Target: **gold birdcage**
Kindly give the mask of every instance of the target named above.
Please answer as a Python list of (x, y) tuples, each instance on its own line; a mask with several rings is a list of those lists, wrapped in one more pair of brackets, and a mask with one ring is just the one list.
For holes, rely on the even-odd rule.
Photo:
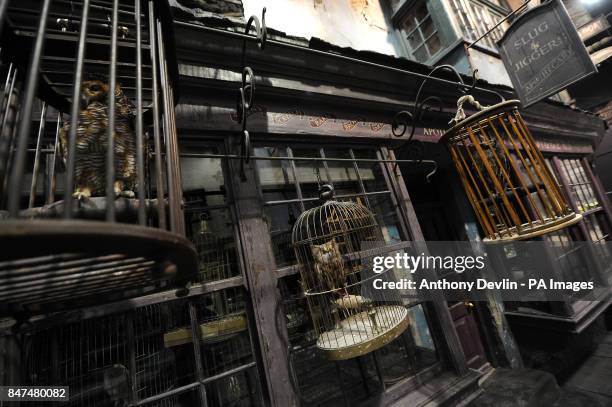
[[(458, 103), (458, 110), (453, 127), (446, 131), (441, 140), (447, 144), (465, 191), (488, 241), (523, 240), (558, 230), (578, 222), (582, 218), (570, 209), (552, 173), (519, 112), (520, 102), (515, 99), (484, 108), (470, 96), (463, 96)], [(481, 110), (466, 119), (462, 107), (464, 102), (469, 102)]]
[[(399, 294), (394, 290), (372, 290), (372, 281), (376, 278), (393, 278), (393, 269), (388, 269), (381, 274), (375, 274), (371, 268), (374, 255), (384, 243), (382, 232), (373, 215), (364, 205), (350, 201), (342, 202), (329, 199), (319, 206), (306, 211), (297, 219), (292, 232), (292, 243), (300, 266), (301, 282), (317, 337), (316, 345), (329, 360), (343, 360), (363, 355), (378, 349), (399, 336), (407, 327), (409, 323), (407, 308), (403, 306)], [(334, 196), (330, 188), (328, 197)]]

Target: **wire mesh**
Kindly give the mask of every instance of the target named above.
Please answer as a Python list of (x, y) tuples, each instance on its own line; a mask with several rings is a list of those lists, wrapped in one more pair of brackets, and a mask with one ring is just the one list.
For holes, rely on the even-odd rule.
[[(132, 311), (91, 319), (87, 319), (41, 330), (28, 331), (21, 339), (21, 357), (12, 362), (15, 366), (4, 365), (1, 369), (16, 368), (21, 371), (22, 385), (51, 386), (69, 386), (69, 400), (58, 404), (70, 406), (119, 406), (136, 405), (159, 406), (252, 406), (261, 404), (261, 390), (255, 365), (246, 316), (244, 293), (242, 289), (228, 289), (203, 296), (147, 305)], [(195, 309), (195, 323), (199, 328), (201, 337), (197, 346), (200, 351), (200, 359), (195, 358), (195, 348), (192, 340), (190, 306)], [(203, 387), (204, 401), (194, 390)], [(198, 379), (198, 363), (202, 368), (203, 377)]]

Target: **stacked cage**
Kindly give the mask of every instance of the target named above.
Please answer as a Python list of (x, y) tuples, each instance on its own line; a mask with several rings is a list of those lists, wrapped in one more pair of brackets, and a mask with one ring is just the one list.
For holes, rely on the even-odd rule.
[(0, 115), (0, 241), (3, 249), (0, 255), (0, 315), (26, 319), (34, 314), (119, 300), (174, 287), (183, 287), (197, 271), (197, 259), (194, 248), (184, 236), (177, 140), (174, 111), (176, 81), (178, 71), (173, 50), (172, 20), (167, 2), (157, 0), (113, 1), (91, 0), (3, 1), (0, 8), (2, 72), (5, 76)]
[(542, 154), (535, 142), (518, 110), (520, 106), (519, 100), (511, 100), (483, 109), (469, 117), (458, 122), (444, 134), (441, 140), (447, 144), (465, 191), (488, 241), (513, 240), (524, 240), (566, 227), (579, 221), (581, 216), (574, 213), (568, 204)]
[(306, 211), (297, 219), (292, 232), (292, 241), (300, 269), (301, 282), (317, 337), (316, 345), (329, 360), (343, 360), (367, 354), (389, 343), (403, 332), (408, 326), (407, 310), (402, 304), (399, 291), (394, 290), (376, 290), (374, 280), (395, 281), (394, 268), (387, 268), (380, 273), (373, 271), (373, 259), (377, 249), (385, 244), (382, 232), (373, 215), (365, 206), (351, 201), (332, 201), (333, 191), (328, 185), (323, 187), (328, 190), (322, 193), (324, 204)]

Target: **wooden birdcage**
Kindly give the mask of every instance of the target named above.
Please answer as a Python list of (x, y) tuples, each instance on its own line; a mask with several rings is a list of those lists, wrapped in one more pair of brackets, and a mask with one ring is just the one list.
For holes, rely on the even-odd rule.
[(167, 1), (149, 0), (118, 1), (76, 0), (68, 2), (57, 0), (4, 1), (0, 11), (1, 76), (4, 86), (0, 100), (0, 285), (0, 315), (27, 319), (30, 315), (115, 301), (186, 285), (197, 271), (197, 258), (193, 246), (184, 236), (181, 183), (174, 109), (178, 72), (173, 42), (171, 13)]
[[(441, 140), (447, 144), (465, 191), (488, 241), (524, 240), (566, 227), (579, 221), (582, 217), (571, 210), (543, 156), (536, 144), (519, 112), (520, 102), (516, 100), (506, 101), (483, 109), (471, 96), (465, 96), (458, 102), (459, 110), (453, 127), (446, 131)], [(472, 102), (480, 111), (465, 119), (461, 105), (466, 101)]]
[[(292, 232), (292, 242), (300, 268), (301, 282), (315, 331), (318, 336), (316, 344), (329, 360), (342, 360), (364, 355), (385, 345), (400, 335), (409, 325), (407, 309), (403, 306), (397, 292), (372, 290), (372, 280), (382, 276), (372, 271), (372, 261), (377, 247), (384, 243), (382, 232), (373, 215), (364, 205), (349, 201), (343, 202), (327, 199), (322, 205), (306, 211), (297, 219)], [(384, 274), (392, 274), (393, 270), (386, 270)]]

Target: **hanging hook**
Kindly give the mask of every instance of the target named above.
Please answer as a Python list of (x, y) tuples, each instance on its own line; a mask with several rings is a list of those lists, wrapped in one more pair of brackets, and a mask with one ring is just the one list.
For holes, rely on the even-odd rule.
[[(242, 54), (242, 62), (241, 85), (239, 92), (237, 103), (237, 119), (241, 126), (241, 155), (242, 159), (240, 162), (240, 177), (242, 181), (246, 181), (246, 175), (244, 171), (244, 165), (249, 163), (251, 146), (250, 141), (250, 136), (247, 127), (248, 112), (252, 109), (254, 104), (255, 86), (253, 69), (246, 65), (246, 52), (247, 40), (245, 36), (243, 41)], [(257, 39), (258, 47), (262, 51), (265, 47), (267, 36), (267, 30), (265, 22), (265, 18), (266, 8), (264, 7), (262, 11), (262, 16), (261, 25), (258, 18), (254, 15), (250, 17), (245, 27), (245, 34), (249, 35), (252, 27), (254, 27)]]
[[(472, 92), (476, 87), (478, 70), (476, 68), (472, 73), (472, 79), (471, 84), (467, 85), (455, 67), (445, 64), (433, 68), (420, 84), (416, 94), (413, 111), (401, 111), (396, 114), (393, 119), (391, 128), (393, 136), (397, 137), (401, 137), (405, 135), (410, 123), (410, 133), (405, 143), (410, 143), (414, 136), (417, 125), (422, 123), (425, 113), (431, 111), (434, 107), (440, 113), (443, 109), (443, 102), (438, 96), (429, 96), (421, 100), (422, 93), (429, 78), (433, 77), (436, 72), (444, 70), (451, 72), (456, 78), (457, 89), (462, 95), (466, 95)], [(427, 182), (430, 182), (430, 178), (434, 175), (437, 170), (437, 164), (434, 160), (435, 166), (433, 171), (426, 175)], [(504, 98), (498, 93), (494, 92), (503, 102)], [(424, 154), (424, 150), (419, 153)], [(422, 155), (419, 160), (423, 159)]]

